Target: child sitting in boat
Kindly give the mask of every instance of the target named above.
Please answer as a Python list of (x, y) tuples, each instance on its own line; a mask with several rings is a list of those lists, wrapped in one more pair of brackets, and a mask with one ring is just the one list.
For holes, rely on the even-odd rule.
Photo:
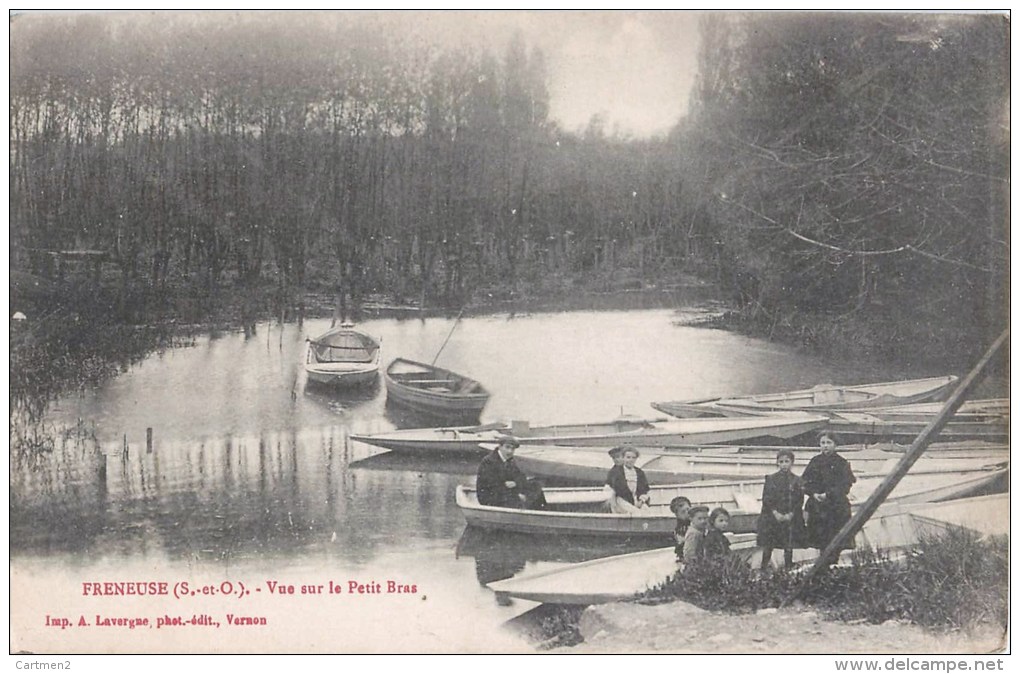
[(674, 540), (675, 544), (674, 549), (678, 562), (683, 561), (683, 550), (686, 534), (691, 522), (690, 517), (690, 512), (692, 505), (689, 499), (683, 496), (677, 496), (672, 499), (670, 503), (670, 509), (676, 517), (676, 522), (674, 532)]
[(622, 465), (618, 464), (613, 466), (608, 473), (606, 483), (606, 492), (611, 512), (621, 514), (644, 514), (648, 511), (642, 511), (650, 502), (648, 481), (643, 471), (635, 465), (641, 453), (636, 449), (631, 447), (617, 448), (622, 459)]

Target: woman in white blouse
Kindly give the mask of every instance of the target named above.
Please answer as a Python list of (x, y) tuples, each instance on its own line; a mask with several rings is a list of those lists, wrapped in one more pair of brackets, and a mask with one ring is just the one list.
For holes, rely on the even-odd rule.
[(649, 503), (649, 484), (643, 471), (635, 465), (640, 455), (639, 450), (628, 447), (619, 450), (622, 458), (622, 464), (614, 466), (608, 473), (606, 483), (606, 493), (611, 512), (641, 514)]

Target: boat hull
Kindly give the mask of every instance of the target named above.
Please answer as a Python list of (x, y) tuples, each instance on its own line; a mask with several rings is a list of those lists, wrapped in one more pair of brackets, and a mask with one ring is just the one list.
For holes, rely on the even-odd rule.
[[(637, 594), (665, 581), (676, 573), (678, 567), (672, 547), (594, 560), (547, 571), (534, 572), (488, 584), (500, 599), (518, 598), (545, 603), (588, 605), (629, 600)], [(857, 545), (892, 552), (904, 550), (915, 544), (922, 536), (955, 527), (963, 527), (983, 534), (1002, 535), (1009, 531), (1009, 498), (1007, 494), (935, 503), (916, 504), (892, 503), (883, 505), (865, 526), (856, 539)], [(752, 567), (760, 563), (761, 551), (751, 539), (732, 539), (731, 552), (745, 559)], [(794, 550), (794, 562), (807, 563), (817, 558), (818, 551), (813, 549)], [(852, 553), (844, 553), (844, 561)]]
[(308, 380), (313, 383), (325, 386), (343, 388), (360, 386), (373, 383), (378, 376), (380, 361), (380, 350), (378, 341), (366, 334), (352, 329), (351, 324), (344, 324), (339, 327), (330, 330), (314, 339), (310, 339), (305, 360), (305, 369)]
[[(643, 470), (650, 484), (668, 484), (712, 480), (759, 479), (775, 471), (774, 457), (733, 455), (729, 456), (676, 452), (652, 448), (643, 450), (635, 465)], [(515, 461), (526, 474), (536, 477), (591, 484), (602, 484), (612, 463), (602, 451), (579, 447), (522, 445), (515, 453)], [(1008, 462), (1008, 452), (990, 451), (947, 458), (936, 453), (921, 458), (912, 469), (913, 474), (955, 472), (979, 470)], [(901, 458), (902, 453), (870, 451), (849, 452), (845, 455), (858, 476), (889, 473)]]
[[(669, 509), (669, 502), (676, 496), (685, 496), (693, 503), (711, 508), (722, 506), (730, 512), (730, 531), (734, 533), (756, 532), (764, 478), (755, 480), (706, 482), (652, 487), (649, 493), (652, 503), (639, 514), (615, 514), (604, 511), (605, 496), (601, 488), (547, 488), (545, 494), (548, 505), (547, 510), (528, 510), (480, 505), (473, 487), (457, 486), (456, 502), (469, 526), (485, 529), (544, 535), (601, 536), (670, 539), (675, 525), (675, 517)], [(980, 493), (1006, 481), (1008, 470), (1001, 469), (960, 473), (907, 474), (888, 498), (887, 503), (916, 504), (954, 500)], [(850, 491), (851, 507), (856, 510), (884, 482), (884, 476), (862, 478)]]
[(525, 443), (539, 445), (561, 444), (586, 447), (639, 446), (665, 446), (738, 442), (760, 438), (788, 439), (821, 429), (827, 421), (825, 417), (814, 415), (790, 416), (768, 418), (683, 420), (660, 422), (626, 419), (605, 423), (563, 425), (533, 428), (518, 421), (510, 426), (500, 424), (482, 427), (411, 429), (371, 435), (352, 435), (352, 439), (395, 451), (426, 453), (433, 452), (476, 452), (489, 450), (501, 433), (510, 432)]
[[(911, 440), (920, 434), (928, 425), (930, 421), (918, 420), (891, 420), (869, 414), (845, 412), (833, 415), (829, 423), (829, 428), (844, 438), (855, 440)], [(958, 440), (969, 439), (990, 442), (1009, 442), (1009, 424), (1008, 417), (982, 421), (950, 421), (939, 431), (938, 438), (945, 440)]]
[[(451, 371), (407, 359), (398, 358), (386, 369), (385, 380), (388, 401), (416, 411), (438, 416), (451, 416), (458, 417), (479, 416), (489, 400), (489, 393), (477, 381)], [(414, 380), (414, 374), (425, 378), (417, 380), (417, 385), (406, 383)], [(409, 371), (400, 372), (401, 368)]]
[(350, 370), (334, 370), (317, 368), (309, 364), (306, 368), (308, 380), (324, 386), (343, 387), (350, 387), (366, 385), (375, 381), (378, 376), (378, 363), (373, 367)]
[(861, 410), (927, 402), (945, 398), (958, 379), (953, 376), (939, 377), (862, 385), (843, 386), (823, 385), (808, 389), (780, 393), (754, 395), (706, 400), (658, 402), (651, 404), (655, 409), (671, 415), (683, 418), (693, 418), (705, 416), (720, 416), (735, 417), (761, 414), (779, 411), (800, 411), (821, 412), (845, 410)]

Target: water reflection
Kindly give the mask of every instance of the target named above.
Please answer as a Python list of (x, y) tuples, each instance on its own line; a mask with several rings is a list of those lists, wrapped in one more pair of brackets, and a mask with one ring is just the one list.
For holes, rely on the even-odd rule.
[(371, 381), (359, 386), (343, 388), (310, 380), (306, 380), (303, 392), (304, 398), (328, 411), (338, 415), (343, 415), (349, 413), (356, 408), (372, 403), (378, 398), (382, 387), (378, 376)]
[(421, 428), (429, 428), (445, 426), (469, 426), (478, 424), (480, 420), (480, 412), (465, 412), (450, 414), (437, 414), (410, 408), (399, 401), (387, 398), (385, 406), (385, 417), (398, 429)]
[(510, 578), (522, 571), (528, 563), (575, 563), (588, 561), (606, 556), (631, 553), (663, 546), (664, 542), (642, 538), (596, 537), (549, 535), (490, 530), (469, 526), (464, 529), (457, 545), (456, 556), (474, 558), (477, 582), (483, 586), (495, 581)]
[(432, 472), (473, 477), (484, 454), (479, 452), (477, 456), (455, 454), (425, 456), (384, 451), (383, 452), (351, 463), (349, 468), (354, 469), (418, 472)]
[(28, 552), (80, 552), (103, 555), (150, 555), (156, 552), (171, 558), (233, 558), (291, 556), (317, 549), (324, 554), (362, 562), (372, 558), (380, 544), (452, 537), (459, 528), (452, 493), (461, 476), (423, 470), (367, 471), (351, 470), (349, 465), (367, 457), (371, 449), (348, 442), (345, 429), (337, 426), (305, 432), (284, 432), (193, 443), (164, 443), (148, 453), (144, 446), (108, 444), (86, 456), (75, 457), (68, 451), (58, 452), (43, 470), (16, 472), (20, 479), (12, 485), (11, 520), (13, 547)]

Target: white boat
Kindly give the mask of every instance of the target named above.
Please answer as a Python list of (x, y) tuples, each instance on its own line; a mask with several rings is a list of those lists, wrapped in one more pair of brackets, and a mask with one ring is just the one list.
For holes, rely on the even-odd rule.
[[(669, 503), (675, 496), (686, 496), (693, 504), (726, 508), (730, 513), (730, 529), (736, 533), (755, 532), (760, 509), (764, 478), (739, 481), (708, 481), (683, 484), (653, 486), (649, 493), (651, 505), (638, 514), (609, 513), (604, 507), (606, 498), (601, 487), (543, 489), (548, 505), (547, 510), (529, 510), (480, 505), (474, 487), (460, 485), (456, 488), (455, 499), (468, 524), (479, 528), (549, 535), (601, 536), (668, 538), (675, 527), (675, 517), (669, 509)], [(1008, 470), (1002, 468), (955, 473), (927, 474), (907, 473), (888, 498), (887, 503), (921, 503), (963, 498), (987, 489), (998, 481), (1006, 482)], [(885, 479), (885, 475), (860, 478), (851, 489), (849, 497), (854, 508), (865, 501)]]
[(822, 412), (840, 410), (857, 410), (887, 407), (945, 399), (958, 379), (954, 376), (939, 377), (849, 386), (825, 384), (806, 389), (777, 393), (652, 403), (652, 407), (670, 415), (683, 418), (706, 416), (736, 416), (759, 414), (777, 411), (799, 411)]
[[(995, 399), (979, 399), (965, 401), (953, 416), (950, 422), (973, 422), (990, 421), (1006, 419), (1010, 416), (1010, 400), (1005, 397)], [(930, 422), (941, 410), (944, 403), (916, 403), (889, 407), (867, 408), (867, 413), (880, 419), (888, 421), (915, 421)]]
[[(637, 594), (662, 583), (675, 574), (678, 568), (673, 547), (594, 560), (555, 569), (526, 574), (488, 584), (499, 598), (517, 598), (546, 603), (590, 605), (631, 599)], [(1009, 532), (1009, 494), (997, 494), (938, 503), (909, 504), (901, 503), (885, 503), (866, 524), (855, 540), (857, 547), (867, 546), (874, 550), (894, 551), (906, 549), (916, 544), (921, 535), (935, 533), (954, 526), (970, 529), (983, 535), (1003, 535)], [(756, 548), (754, 540), (735, 540), (731, 539), (733, 553), (743, 556), (754, 567), (760, 560), (760, 549)], [(795, 562), (805, 563), (817, 558), (817, 549), (795, 550)]]
[[(641, 448), (635, 465), (643, 470), (650, 484), (684, 483), (699, 480), (733, 480), (743, 478), (761, 478), (775, 471), (775, 453), (754, 455), (683, 452), (667, 448)], [(514, 462), (529, 476), (595, 484), (602, 484), (612, 463), (606, 452), (596, 448), (522, 444), (515, 452)], [(980, 469), (1008, 462), (1008, 451), (985, 451), (947, 455), (939, 451), (922, 456), (912, 468), (912, 473), (957, 472)], [(902, 453), (870, 449), (848, 452), (844, 455), (857, 475), (886, 474), (900, 461)], [(807, 452), (795, 452), (797, 466), (803, 467), (819, 450), (814, 449)]]
[(378, 341), (366, 334), (353, 329), (353, 324), (345, 323), (309, 341), (305, 367), (309, 380), (316, 383), (335, 386), (346, 387), (370, 383), (377, 378), (380, 364), (380, 346)]
[(350, 435), (351, 439), (394, 451), (415, 452), (478, 452), (486, 449), (485, 445), (496, 443), (500, 435), (509, 432), (523, 442), (540, 445), (557, 444), (580, 446), (610, 447), (619, 445), (664, 446), (738, 442), (758, 438), (789, 439), (821, 428), (827, 422), (827, 417), (805, 414), (771, 417), (651, 420), (624, 417), (610, 422), (533, 427), (525, 422), (479, 426), (402, 430), (369, 435)]
[[(829, 428), (844, 438), (898, 440), (912, 439), (921, 433), (928, 425), (931, 420), (898, 420), (889, 416), (880, 416), (863, 412), (840, 412), (830, 414)], [(940, 431), (938, 437), (945, 440), (957, 440), (968, 439), (992, 442), (1009, 442), (1009, 416), (986, 418), (982, 420), (958, 420), (954, 416)]]

